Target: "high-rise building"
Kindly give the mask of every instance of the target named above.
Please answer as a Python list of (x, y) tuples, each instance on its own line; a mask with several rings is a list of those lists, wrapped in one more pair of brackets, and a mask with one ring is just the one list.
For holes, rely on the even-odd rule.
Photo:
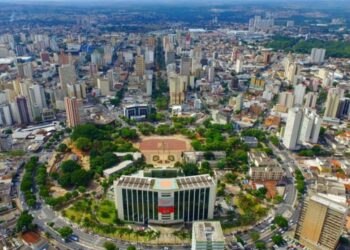
[(145, 177), (135, 176), (123, 176), (114, 182), (115, 200), (119, 218), (127, 222), (164, 224), (185, 223), (189, 223), (193, 221), (213, 219), (214, 207), (216, 196), (216, 182), (210, 175), (198, 175), (195, 176), (164, 178)]
[(295, 98), (294, 101), (294, 105), (297, 105), (302, 106), (303, 104), (305, 94), (306, 90), (306, 88), (303, 84), (299, 84), (295, 86), (294, 91)]
[(289, 109), (288, 114), (287, 121), (284, 133), (283, 139), (283, 143), (286, 148), (291, 149), (296, 149), (298, 144), (308, 143), (317, 143), (319, 135), (322, 120), (316, 113), (316, 112), (309, 109), (304, 109), (297, 107)]
[(341, 98), (340, 101), (338, 111), (337, 117), (341, 119), (349, 119), (350, 117), (350, 98), (349, 98), (343, 97), (345, 98)]
[(66, 113), (67, 119), (67, 123), (68, 127), (74, 127), (80, 123), (79, 104), (77, 98), (73, 97), (66, 97), (64, 98), (65, 104)]
[(13, 121), (10, 106), (7, 104), (1, 104), (0, 107), (0, 125), (3, 126), (9, 126), (13, 124)]
[(333, 88), (328, 90), (327, 100), (326, 100), (324, 117), (328, 117), (335, 118), (337, 115), (340, 102), (340, 98), (342, 97), (342, 93), (344, 93), (338, 88)]
[(30, 124), (31, 120), (30, 110), (28, 106), (27, 98), (23, 96), (21, 97), (17, 97), (16, 100), (17, 107), (18, 111), (20, 124), (25, 125), (26, 125)]
[(236, 60), (235, 68), (235, 72), (238, 74), (242, 72), (243, 70), (243, 59), (239, 58)]
[(137, 76), (142, 77), (144, 76), (145, 70), (145, 66), (144, 57), (142, 56), (136, 56), (135, 61), (135, 72)]
[(191, 68), (192, 62), (191, 58), (190, 58), (186, 56), (181, 58), (180, 67), (180, 75), (182, 75), (189, 76), (191, 72)]
[(295, 233), (295, 238), (299, 240), (304, 245), (309, 249), (316, 250), (331, 250), (336, 249), (345, 224), (347, 213), (347, 206), (336, 202), (319, 194), (314, 194), (306, 199), (303, 205), (297, 225)]
[(74, 66), (69, 64), (65, 64), (67, 65), (63, 65), (58, 69), (59, 73), (59, 76), (61, 88), (65, 91), (67, 91), (67, 84), (75, 84), (76, 82), (76, 74)]
[(287, 77), (287, 79), (290, 83), (294, 85), (295, 83), (296, 85), (297, 80), (297, 76), (300, 75), (301, 67), (301, 65), (296, 63), (293, 63), (288, 66)]
[(192, 243), (191, 250), (224, 250), (225, 248), (225, 238), (219, 221), (197, 221), (193, 223), (192, 228)]
[(215, 78), (215, 68), (213, 67), (209, 67), (208, 70), (208, 81), (209, 83), (213, 83)]
[(284, 107), (288, 108), (292, 108), (294, 105), (294, 101), (295, 97), (293, 93), (285, 91), (286, 92), (281, 92), (279, 95), (279, 99), (278, 104)]
[(171, 75), (173, 76), (169, 76), (168, 80), (170, 96), (170, 105), (178, 104), (182, 104), (184, 102), (185, 98), (185, 93), (186, 85), (182, 78), (183, 77), (181, 77), (177, 75)]
[(324, 49), (318, 48), (314, 48), (311, 50), (310, 61), (311, 63), (320, 64), (318, 63), (323, 63), (325, 58), (326, 50)]
[(33, 72), (31, 62), (26, 62), (28, 63), (17, 63), (18, 76), (23, 79), (32, 79), (33, 77)]
[(304, 107), (306, 108), (310, 108), (315, 109), (316, 107), (318, 96), (318, 94), (314, 92), (310, 92), (305, 95), (305, 102)]

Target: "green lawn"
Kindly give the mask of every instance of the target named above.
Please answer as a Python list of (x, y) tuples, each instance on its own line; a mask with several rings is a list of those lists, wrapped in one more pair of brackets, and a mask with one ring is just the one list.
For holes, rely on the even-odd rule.
[(98, 222), (105, 224), (113, 224), (116, 216), (116, 212), (115, 205), (111, 200), (105, 200), (99, 201), (83, 199), (76, 202), (66, 209), (64, 211), (64, 216), (77, 223), (81, 223), (84, 218), (90, 218), (95, 217)]

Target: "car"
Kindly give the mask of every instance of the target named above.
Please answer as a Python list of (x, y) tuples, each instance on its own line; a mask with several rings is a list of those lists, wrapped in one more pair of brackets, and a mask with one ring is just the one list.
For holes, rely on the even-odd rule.
[(76, 235), (73, 234), (69, 236), (69, 240), (76, 241), (76, 242), (79, 241), (79, 237)]

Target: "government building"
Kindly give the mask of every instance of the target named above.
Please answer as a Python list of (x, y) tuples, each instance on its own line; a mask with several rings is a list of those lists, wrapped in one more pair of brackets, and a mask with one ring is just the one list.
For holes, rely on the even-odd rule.
[(211, 219), (213, 218), (214, 209), (214, 205), (216, 197), (216, 182), (214, 178), (209, 175), (202, 175), (182, 177), (162, 178), (156, 177), (132, 176), (123, 176), (114, 182), (115, 200), (119, 218), (125, 221), (144, 224), (152, 223), (157, 224), (189, 223), (193, 221)]

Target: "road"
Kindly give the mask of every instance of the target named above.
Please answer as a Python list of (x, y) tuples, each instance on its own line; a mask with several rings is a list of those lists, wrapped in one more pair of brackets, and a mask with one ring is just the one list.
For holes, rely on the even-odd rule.
[(270, 216), (260, 223), (254, 226), (252, 230), (242, 233), (238, 234), (245, 242), (247, 248), (252, 247), (254, 242), (251, 240), (250, 233), (253, 231), (258, 231), (260, 234), (260, 240), (267, 242), (267, 243), (271, 241), (272, 236), (276, 233), (285, 233), (281, 229), (271, 230), (271, 218), (275, 215), (279, 214), (282, 215), (289, 220), (289, 226), (295, 225), (299, 217), (301, 209), (300, 205), (296, 206), (297, 195), (297, 191), (295, 186), (293, 174), (292, 174), (291, 170), (294, 172), (298, 167), (295, 163), (294, 159), (290, 156), (289, 152), (279, 149), (270, 143), (270, 147), (273, 151), (275, 155), (281, 158), (283, 163), (282, 166), (284, 169), (286, 174), (285, 175), (286, 187), (285, 192), (286, 194), (282, 203), (280, 203), (274, 211), (274, 214)]

